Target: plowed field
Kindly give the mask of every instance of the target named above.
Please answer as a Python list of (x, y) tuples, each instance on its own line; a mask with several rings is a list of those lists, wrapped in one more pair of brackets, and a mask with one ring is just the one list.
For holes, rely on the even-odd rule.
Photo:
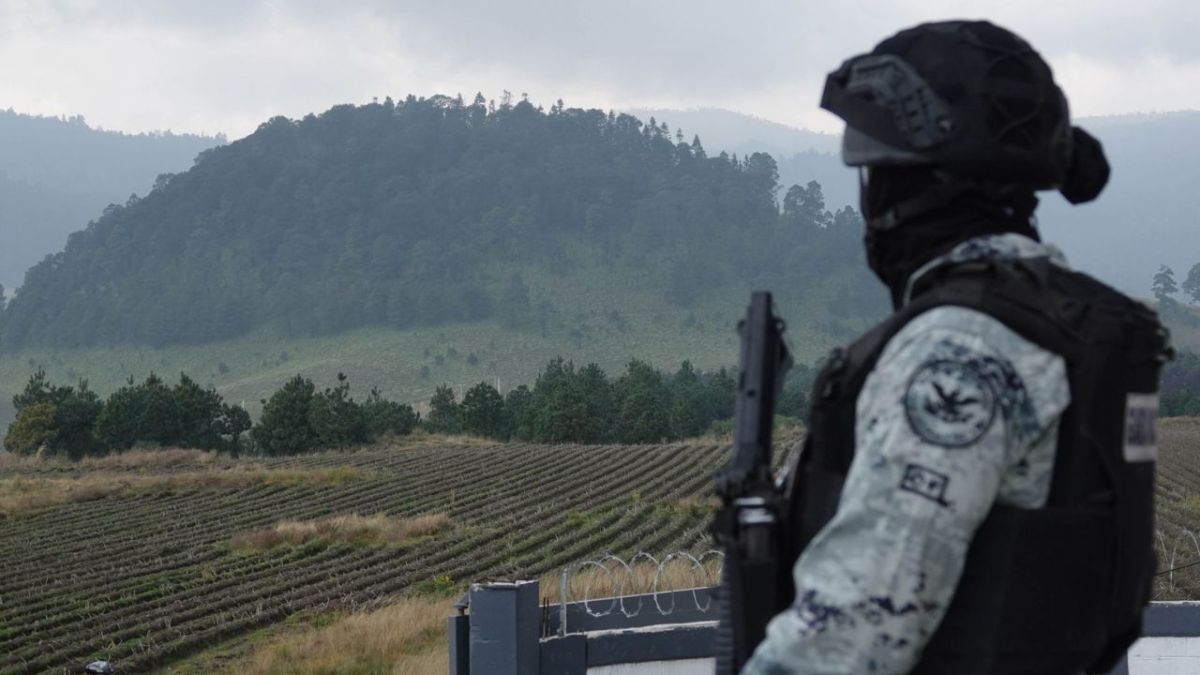
[[(0, 521), (0, 673), (76, 671), (93, 656), (115, 660), (124, 672), (145, 672), (231, 636), (279, 621), (298, 610), (362, 606), (439, 577), (468, 581), (488, 576), (537, 575), (576, 560), (613, 552), (680, 550), (701, 546), (706, 524), (692, 509), (673, 507), (677, 499), (704, 494), (725, 454), (717, 445), (611, 446), (506, 446), (381, 449), (254, 462), (270, 469), (355, 466), (361, 475), (337, 485), (261, 485), (240, 489), (178, 487), (48, 507)], [(303, 520), (348, 513), (406, 516), (446, 512), (457, 525), (448, 532), (400, 546), (315, 545), (246, 554), (231, 550), (229, 540), (234, 533), (267, 527), (283, 519)], [(195, 471), (197, 467), (177, 466), (171, 472)], [(23, 470), (37, 477), (47, 470)]]
[[(217, 481), (193, 488), (173, 480), (155, 488), (38, 508), (0, 521), (0, 673), (75, 672), (93, 656), (115, 660), (123, 673), (147, 671), (302, 611), (357, 607), (385, 602), (393, 594), (450, 579), (457, 584), (487, 577), (534, 576), (608, 552), (624, 554), (706, 548), (707, 516), (688, 498), (709, 494), (712, 473), (727, 458), (727, 449), (713, 444), (601, 447), (449, 444), (322, 454), (293, 458), (246, 460), (268, 471), (355, 467), (354, 477), (338, 483), (291, 481), (239, 487), (236, 481)], [(284, 519), (306, 520), (348, 513), (412, 516), (445, 512), (456, 524), (445, 532), (398, 545), (362, 546), (318, 544), (248, 553), (229, 547), (233, 534), (268, 527)], [(1200, 442), (1200, 420), (1170, 420), (1163, 423), (1159, 489), (1160, 568), (1200, 559)], [(1156, 595), (1171, 599), (1200, 597), (1200, 565), (1157, 577)], [(90, 469), (26, 464), (0, 473), (0, 478), (80, 478)], [(190, 475), (238, 468), (183, 465), (157, 468), (106, 468), (111, 473)]]

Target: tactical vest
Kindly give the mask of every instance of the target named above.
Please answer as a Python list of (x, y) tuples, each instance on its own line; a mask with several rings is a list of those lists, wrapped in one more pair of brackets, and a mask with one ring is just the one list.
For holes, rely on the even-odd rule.
[[(1171, 357), (1167, 334), (1151, 310), (1086, 275), (1061, 268), (1044, 258), (968, 262), (939, 268), (921, 280), (910, 303), (845, 350), (836, 350), (815, 382), (808, 440), (786, 484), (785, 549), (793, 562), (836, 511), (841, 489), (854, 456), (856, 403), (864, 382), (888, 340), (917, 315), (938, 306), (962, 306), (990, 315), (1027, 340), (1065, 359), (1071, 399), (1060, 421), (1055, 462), (1047, 505), (1037, 510), (995, 504), (973, 537), (952, 602), (912, 673), (920, 675), (1073, 675), (1110, 669), (1140, 633), (1142, 611), (1149, 598), (1154, 567), (1154, 422), (1160, 366)], [(795, 596), (790, 574), (784, 574), (785, 601)]]

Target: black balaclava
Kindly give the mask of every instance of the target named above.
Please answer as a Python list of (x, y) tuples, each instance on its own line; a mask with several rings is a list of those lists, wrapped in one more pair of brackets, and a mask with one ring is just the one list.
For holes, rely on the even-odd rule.
[(1017, 233), (1040, 241), (1031, 219), (1038, 201), (1032, 188), (1018, 185), (964, 184), (945, 203), (905, 218), (885, 229), (878, 226), (879, 218), (897, 205), (930, 191), (943, 188), (957, 180), (932, 168), (907, 166), (903, 167), (872, 167), (863, 182), (861, 197), (861, 209), (867, 225), (864, 240), (869, 266), (889, 289), (895, 308), (901, 306), (910, 275), (928, 262), (970, 239), (990, 234)]

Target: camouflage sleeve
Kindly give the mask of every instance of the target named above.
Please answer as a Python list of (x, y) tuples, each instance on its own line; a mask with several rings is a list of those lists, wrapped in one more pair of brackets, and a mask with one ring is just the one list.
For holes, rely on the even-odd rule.
[(995, 500), (1030, 509), (1044, 505), (1049, 486), (1058, 418), (1070, 399), (1063, 359), (1030, 343), (985, 314), (959, 307), (942, 307), (919, 315), (888, 342), (857, 400), (856, 452), (836, 515), (815, 538), (793, 568), (797, 596), (791, 608), (771, 620), (767, 636), (743, 671), (748, 674), (900, 674), (909, 672), (941, 620), (956, 587), (971, 538)]

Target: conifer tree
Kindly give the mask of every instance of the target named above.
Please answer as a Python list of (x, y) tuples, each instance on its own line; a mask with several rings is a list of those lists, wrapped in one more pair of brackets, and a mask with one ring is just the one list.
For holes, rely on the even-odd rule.
[(1174, 279), (1174, 272), (1169, 266), (1161, 265), (1152, 282), (1152, 292), (1159, 301), (1167, 300), (1172, 295), (1178, 292), (1178, 287)]

